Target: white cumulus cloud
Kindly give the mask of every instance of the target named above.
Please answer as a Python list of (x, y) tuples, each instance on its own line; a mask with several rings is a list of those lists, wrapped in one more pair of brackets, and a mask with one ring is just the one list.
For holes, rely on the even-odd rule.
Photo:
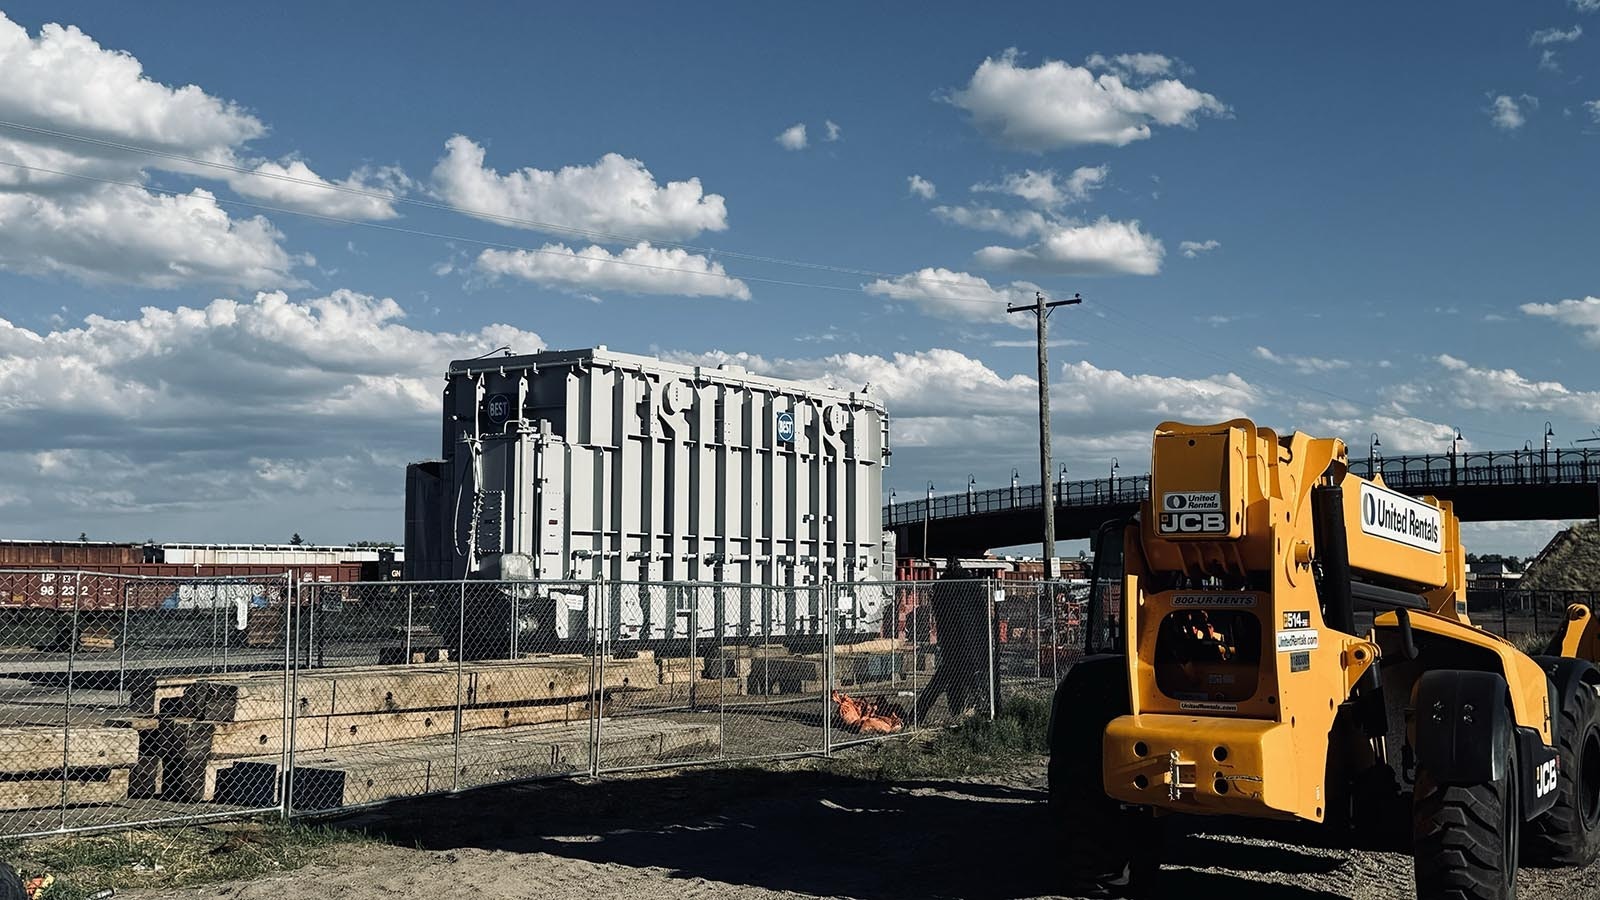
[(1582, 25), (1575, 24), (1569, 28), (1565, 29), (1557, 27), (1543, 29), (1533, 32), (1530, 37), (1530, 46), (1538, 46), (1557, 43), (1570, 43), (1579, 39), (1583, 33)]
[(33, 474), (17, 481), (0, 528), (8, 536), (76, 536), (80, 530), (102, 539), (284, 539), (297, 530), (314, 539), (399, 538), (403, 514), (399, 488), (405, 463), (437, 451), (440, 377), (450, 362), (508, 345), (523, 353), (544, 349), (539, 335), (505, 324), (468, 331), (432, 331), (406, 323), (405, 310), (392, 300), (337, 290), (326, 296), (298, 301), (275, 291), (246, 300), (218, 299), (199, 307), (145, 308), (129, 319), (92, 316), (75, 326), (37, 332), (0, 320), (0, 429), (9, 437), (0, 451), (0, 466)]
[(1093, 54), (1086, 61), (1086, 66), (1092, 69), (1105, 69), (1122, 74), (1126, 77), (1147, 78), (1171, 74), (1178, 66), (1176, 61), (1164, 55), (1155, 53), (1133, 53), (1131, 54), (1119, 54), (1109, 58), (1101, 54)]
[(106, 49), (76, 27), (47, 23), (33, 39), (24, 28), (0, 14), (0, 116), (17, 122), (198, 155), (222, 151), (266, 134), (266, 125), (237, 105), (211, 95), (194, 85), (172, 88), (146, 78), (139, 60), (129, 54)]
[(1552, 319), (1562, 324), (1584, 331), (1586, 340), (1592, 345), (1600, 346), (1600, 297), (1588, 296), (1581, 299), (1565, 299), (1555, 303), (1528, 303), (1520, 306), (1520, 310), (1527, 315)]
[[(759, 373), (852, 389), (871, 383), (871, 394), (886, 402), (895, 418), (896, 466), (899, 477), (948, 479), (953, 471), (994, 468), (997, 460), (1009, 466), (1037, 459), (1028, 448), (1037, 442), (1037, 380), (1027, 374), (1004, 374), (984, 361), (952, 349), (938, 348), (889, 355), (841, 354), (818, 358), (788, 359), (719, 351), (669, 354), (677, 362), (708, 365), (731, 361)], [(1208, 421), (1250, 413), (1261, 401), (1260, 391), (1233, 373), (1202, 378), (1183, 378), (1106, 369), (1082, 362), (1063, 365), (1054, 377), (1061, 394), (1052, 393), (1054, 419), (1067, 435), (1059, 443), (1061, 457), (1077, 464), (1081, 452), (1103, 453), (1122, 452), (1126, 461), (1148, 452), (1151, 427), (1166, 418)]]
[(266, 287), (299, 283), (290, 271), (299, 260), (281, 247), (282, 234), (264, 218), (234, 219), (220, 207), (211, 193), (198, 188), (184, 195), (162, 195), (134, 188), (101, 185), (90, 191), (60, 194), (0, 193), (0, 267), (32, 275), (66, 275), (91, 283), (121, 282), (155, 289), (207, 283)]
[(825, 120), (825, 135), (824, 140), (828, 142), (834, 142), (840, 140), (842, 136), (842, 130), (840, 126), (831, 120)]
[(611, 291), (634, 294), (725, 297), (747, 301), (751, 295), (745, 283), (728, 275), (721, 264), (681, 249), (656, 247), (644, 242), (614, 254), (597, 245), (575, 250), (560, 244), (547, 244), (538, 251), (485, 249), (476, 260), (476, 269), (492, 277), (509, 276), (543, 285), (590, 293)]
[[(1028, 282), (1014, 282), (1008, 286), (993, 285), (985, 279), (971, 274), (937, 267), (929, 267), (891, 279), (880, 279), (863, 286), (865, 292), (894, 300), (914, 303), (925, 311), (944, 318), (996, 322), (1007, 316), (1006, 304), (1031, 301), (1038, 286)], [(1029, 325), (1019, 319), (1016, 324)]]
[[(247, 143), (264, 136), (268, 128), (256, 115), (195, 85), (171, 86), (147, 78), (137, 57), (102, 46), (75, 27), (47, 24), (34, 36), (0, 12), (0, 117), (24, 127), (0, 129), (0, 174), (0, 188), (7, 191), (0, 234), (0, 264), (24, 272), (56, 272), (91, 281), (170, 287), (193, 282), (223, 282), (249, 287), (296, 284), (290, 270), (297, 259), (282, 249), (282, 235), (262, 218), (236, 220), (223, 211), (212, 194), (201, 189), (179, 197), (142, 189), (150, 170), (166, 170), (193, 178), (225, 181), (235, 192), (305, 211), (364, 220), (393, 217), (390, 201), (405, 181), (395, 168), (375, 180), (358, 173), (340, 184), (374, 189), (385, 196), (365, 199), (317, 187), (330, 184), (301, 160), (274, 162), (250, 156)], [(83, 244), (100, 241), (109, 249), (103, 256), (84, 252)], [(130, 233), (126, 229), (167, 229), (169, 234)], [(125, 182), (132, 187), (111, 187), (88, 178)], [(273, 178), (242, 174), (230, 168), (248, 169)], [(30, 171), (19, 166), (49, 169), (60, 174)]]
[[(573, 229), (637, 239), (672, 240), (689, 238), (706, 231), (721, 231), (727, 229), (727, 211), (723, 196), (705, 193), (698, 178), (659, 184), (642, 162), (610, 152), (590, 166), (568, 166), (552, 171), (528, 167), (503, 174), (485, 166), (485, 149), (465, 136), (455, 135), (446, 142), (446, 151), (433, 170), (433, 186), (438, 195), (461, 212), (514, 227), (560, 233)], [(541, 222), (561, 227), (542, 227)]]
[(1580, 420), (1592, 419), (1595, 410), (1600, 408), (1600, 391), (1574, 390), (1559, 382), (1533, 380), (1510, 368), (1499, 369), (1481, 368), (1448, 354), (1441, 354), (1435, 358), (1443, 371), (1440, 385), (1425, 385), (1423, 391), (1443, 395), (1447, 401), (1462, 409), (1491, 411), (1496, 413), (1531, 412), (1565, 414)]
[(1192, 241), (1181, 241), (1179, 246), (1183, 256), (1193, 258), (1220, 248), (1221, 244), (1216, 240), (1212, 239), (1200, 242)]
[(1342, 359), (1279, 354), (1263, 346), (1256, 346), (1253, 352), (1256, 357), (1275, 364), (1292, 368), (1297, 372), (1303, 374), (1316, 374), (1351, 368), (1351, 363)]
[(930, 181), (917, 174), (907, 177), (909, 194), (931, 201), (936, 195), (937, 191), (935, 185)]
[(1109, 165), (1079, 167), (1063, 179), (1055, 170), (1038, 171), (1029, 169), (1021, 173), (1009, 173), (998, 182), (973, 184), (971, 191), (1001, 193), (1017, 197), (1038, 207), (1054, 209), (1070, 202), (1085, 202), (1092, 192), (1102, 187), (1109, 173)]
[(1159, 273), (1165, 250), (1160, 240), (1142, 231), (1138, 221), (1117, 221), (1102, 217), (1088, 224), (1054, 223), (1044, 230), (1036, 243), (1022, 248), (991, 246), (978, 250), (974, 257), (980, 264), (992, 267), (1057, 274), (1102, 275), (1122, 274), (1153, 275)]
[(977, 230), (997, 232), (1015, 237), (1023, 237), (1044, 232), (1051, 226), (1053, 220), (1035, 210), (1009, 210), (976, 204), (961, 206), (940, 205), (931, 209), (934, 216), (948, 223)]
[(278, 206), (329, 217), (375, 221), (395, 218), (394, 200), (403, 194), (409, 185), (409, 179), (397, 167), (386, 167), (374, 170), (359, 170), (347, 178), (336, 182), (323, 178), (300, 159), (280, 161), (265, 160), (256, 162), (247, 174), (230, 174), (226, 180), (236, 193)]
[(1024, 150), (1043, 151), (1084, 144), (1124, 145), (1151, 137), (1153, 126), (1193, 127), (1200, 115), (1226, 115), (1227, 107), (1213, 95), (1192, 88), (1177, 79), (1165, 78), (1141, 84), (1111, 70), (1097, 75), (1090, 67), (1080, 67), (1056, 60), (1047, 60), (1035, 68), (1020, 65), (1018, 52), (1012, 48), (998, 57), (987, 58), (974, 73), (966, 87), (951, 93), (948, 100), (971, 115), (975, 125), (1003, 144)]
[(1514, 131), (1522, 127), (1526, 122), (1526, 117), (1522, 107), (1526, 105), (1532, 108), (1537, 108), (1537, 99), (1524, 94), (1519, 98), (1514, 98), (1508, 95), (1499, 95), (1492, 98), (1487, 112), (1493, 125), (1502, 131)]
[(774, 140), (786, 150), (797, 151), (808, 147), (807, 128), (803, 123), (798, 123), (782, 131)]

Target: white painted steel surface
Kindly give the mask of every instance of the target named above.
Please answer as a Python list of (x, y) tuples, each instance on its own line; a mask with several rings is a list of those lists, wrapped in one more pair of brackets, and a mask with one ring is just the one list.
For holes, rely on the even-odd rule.
[[(758, 376), (736, 366), (696, 367), (598, 348), (452, 362), (444, 395), (442, 461), (413, 465), (408, 473), (407, 574), (420, 578), (605, 579), (616, 582), (705, 581), (796, 586), (892, 577), (893, 552), (883, 544), (880, 479), (889, 456), (887, 414), (882, 404), (861, 392)], [(614, 612), (617, 639), (682, 636), (695, 619), (701, 631), (717, 618), (775, 629), (766, 633), (819, 633), (821, 609), (804, 602), (757, 611), (730, 590), (708, 609), (686, 609), (665, 590), (640, 592)], [(872, 597), (852, 618), (876, 620), (879, 603)]]

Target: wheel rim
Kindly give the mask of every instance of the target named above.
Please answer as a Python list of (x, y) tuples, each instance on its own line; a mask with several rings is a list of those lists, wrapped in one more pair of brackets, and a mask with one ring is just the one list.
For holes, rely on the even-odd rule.
[(1581, 749), (1576, 785), (1579, 797), (1580, 811), (1585, 830), (1593, 830), (1600, 822), (1600, 728), (1591, 727), (1586, 736)]

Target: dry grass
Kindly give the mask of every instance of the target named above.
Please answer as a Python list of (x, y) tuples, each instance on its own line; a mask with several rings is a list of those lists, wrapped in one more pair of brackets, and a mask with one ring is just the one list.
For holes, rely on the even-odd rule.
[(841, 754), (822, 764), (822, 768), (840, 775), (877, 780), (897, 780), (958, 777), (1008, 772), (1045, 754), (1050, 705), (1049, 698), (1018, 696), (1007, 699), (993, 722), (977, 716), (956, 727), (939, 731), (923, 739), (893, 739)]
[(1563, 590), (1600, 591), (1600, 527), (1591, 521), (1573, 525), (1558, 544), (1528, 569), (1518, 587), (1530, 590)]
[(24, 878), (53, 874), (55, 880), (44, 900), (83, 900), (101, 890), (162, 889), (252, 877), (295, 869), (320, 859), (335, 846), (370, 841), (358, 833), (276, 822), (243, 822), (175, 829), (133, 830), (96, 835), (55, 837), (11, 842), (0, 845), (0, 855), (12, 863)]

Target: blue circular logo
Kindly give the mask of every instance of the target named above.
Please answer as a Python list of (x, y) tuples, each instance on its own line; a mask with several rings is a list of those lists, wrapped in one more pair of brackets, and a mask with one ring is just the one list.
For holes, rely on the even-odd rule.
[(508, 396), (504, 394), (496, 394), (489, 397), (486, 404), (489, 419), (497, 424), (503, 423), (510, 417), (511, 407), (511, 402)]
[(777, 413), (776, 418), (776, 430), (777, 440), (787, 443), (792, 443), (795, 438), (796, 429), (794, 414), (786, 411)]

